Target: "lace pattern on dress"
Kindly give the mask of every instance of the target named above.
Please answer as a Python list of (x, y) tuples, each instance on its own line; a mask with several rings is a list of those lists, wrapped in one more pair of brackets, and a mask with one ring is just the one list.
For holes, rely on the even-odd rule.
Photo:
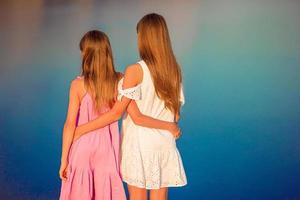
[(122, 87), (123, 83), (123, 78), (119, 81), (118, 86), (118, 91), (117, 100), (120, 101), (121, 101), (122, 97), (124, 96), (130, 99), (136, 100), (140, 100), (141, 98), (141, 86), (140, 84), (134, 87), (130, 88), (123, 89)]

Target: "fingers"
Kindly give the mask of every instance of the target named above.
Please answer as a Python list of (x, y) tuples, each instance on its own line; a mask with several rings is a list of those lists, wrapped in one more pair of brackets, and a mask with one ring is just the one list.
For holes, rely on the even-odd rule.
[(179, 127), (175, 135), (175, 139), (178, 139), (181, 135), (181, 131)]
[(174, 125), (176, 126), (173, 126), (172, 130), (170, 131), (176, 140), (177, 139), (181, 136), (181, 130), (178, 125)]
[(61, 177), (62, 182), (63, 181), (67, 181), (67, 177), (64, 173)]
[(68, 180), (67, 179), (67, 170), (61, 170), (59, 173), (60, 179), (64, 181)]

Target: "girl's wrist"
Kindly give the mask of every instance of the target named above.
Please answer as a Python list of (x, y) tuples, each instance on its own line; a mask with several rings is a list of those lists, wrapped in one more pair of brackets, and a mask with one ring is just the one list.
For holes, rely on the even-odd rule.
[(171, 132), (174, 128), (174, 123), (173, 122), (169, 122), (167, 130)]
[(62, 158), (61, 161), (61, 163), (67, 163), (67, 159), (66, 158)]

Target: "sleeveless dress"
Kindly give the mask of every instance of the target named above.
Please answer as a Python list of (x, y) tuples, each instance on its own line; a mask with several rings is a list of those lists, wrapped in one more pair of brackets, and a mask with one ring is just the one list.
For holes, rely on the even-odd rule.
[[(126, 198), (119, 170), (119, 155), (120, 137), (118, 127), (118, 122), (115, 122), (107, 126), (88, 133), (82, 136), (73, 143), (70, 149), (68, 159), (69, 164), (68, 169), (68, 181), (62, 181), (60, 197), (60, 200), (125, 200)], [(90, 94), (86, 93), (81, 102), (77, 120), (77, 126), (84, 124), (98, 117), (100, 115), (95, 112), (93, 105), (93, 100)], [(108, 108), (103, 107), (100, 113), (108, 112)]]
[[(183, 186), (187, 184), (186, 177), (180, 154), (179, 153), (176, 146), (176, 141), (172, 134), (167, 130), (153, 129), (135, 125), (133, 121), (128, 114), (125, 114), (122, 124), (122, 135), (121, 158), (121, 173), (123, 179), (127, 184), (142, 188), (151, 189), (158, 189), (164, 187), (172, 187)], [(131, 88), (122, 90), (122, 80), (118, 84), (119, 92), (118, 100), (120, 100), (123, 95), (127, 97), (135, 100), (140, 111), (145, 115), (158, 119), (171, 122), (174, 122), (174, 115), (169, 109), (165, 108), (164, 101), (159, 98), (156, 93), (149, 69), (144, 61), (140, 61), (139, 63), (143, 71), (143, 82), (134, 88)], [(184, 103), (184, 96), (181, 88), (181, 102)]]

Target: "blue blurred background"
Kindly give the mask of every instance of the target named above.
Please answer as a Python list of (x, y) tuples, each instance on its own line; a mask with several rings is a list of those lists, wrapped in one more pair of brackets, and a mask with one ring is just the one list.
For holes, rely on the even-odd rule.
[(187, 187), (170, 189), (169, 199), (176, 200), (190, 199), (261, 200), (300, 200), (300, 30), (300, 2), (296, 0), (231, 0), (223, 1), (213, 0), (191, 1), (169, 0), (163, 1), (155, 0), (109, 1), (77, 0), (67, 1), (51, 0), (5, 1), (0, 2), (0, 66), (0, 111), (0, 200), (50, 200), (58, 198), (60, 187), (58, 175), (61, 146), (61, 133), (67, 107), (69, 82), (80, 72), (80, 54), (77, 43), (86, 31), (93, 29), (101, 29), (109, 35), (114, 53), (115, 62), (118, 70), (123, 71), (126, 66), (138, 60), (135, 25), (141, 17), (150, 12), (156, 12), (165, 16), (168, 24), (175, 52), (183, 70), (186, 99), (181, 122), (183, 136), (178, 142), (188, 178)]

